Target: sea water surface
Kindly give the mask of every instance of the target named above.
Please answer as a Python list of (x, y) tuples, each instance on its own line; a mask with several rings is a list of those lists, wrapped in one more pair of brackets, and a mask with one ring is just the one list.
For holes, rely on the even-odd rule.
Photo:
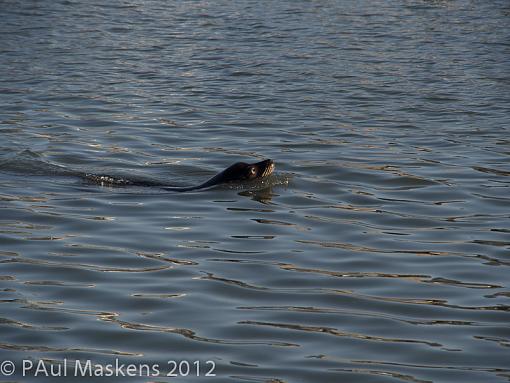
[[(159, 365), (159, 376), (87, 377), (82, 381), (185, 382), (502, 382), (510, 380), (510, 177), (510, 4), (506, 1), (183, 1), (132, 0), (94, 1), (3, 1), (0, 9), (0, 362), (12, 361), (16, 370), (0, 370), (12, 382), (72, 381), (74, 360), (105, 366), (114, 363)], [(271, 157), (276, 162), (276, 175), (257, 184), (182, 193), (139, 187), (118, 188), (91, 184), (69, 174), (68, 170), (157, 179), (180, 185), (198, 184), (235, 161), (252, 162)], [(67, 361), (66, 378), (43, 378), (32, 370), (22, 377), (22, 359), (58, 367)], [(189, 376), (167, 377), (173, 361), (190, 364)]]

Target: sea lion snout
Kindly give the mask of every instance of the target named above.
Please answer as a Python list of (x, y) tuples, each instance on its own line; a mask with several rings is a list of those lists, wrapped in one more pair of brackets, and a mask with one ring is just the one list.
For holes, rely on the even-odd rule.
[(262, 172), (260, 177), (264, 177), (268, 176), (272, 174), (275, 168), (275, 166), (274, 161), (270, 159), (267, 159), (261, 162), (261, 164), (263, 164), (262, 168)]

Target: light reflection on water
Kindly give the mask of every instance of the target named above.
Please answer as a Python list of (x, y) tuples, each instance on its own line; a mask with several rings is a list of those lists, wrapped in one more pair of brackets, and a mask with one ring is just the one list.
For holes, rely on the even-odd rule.
[[(136, 2), (86, 3), (71, 1), (20, 4), (8, 1), (1, 4), (0, 103), (0, 360), (45, 359), (58, 364), (65, 358), (107, 364), (118, 358), (127, 363), (158, 363), (166, 368), (168, 360), (215, 361), (217, 378), (182, 378), (187, 381), (233, 382), (444, 381), (487, 382), (508, 381), (508, 250), (510, 245), (508, 141), (508, 5), (502, 1), (474, 5), (466, 1), (279, 3)], [(261, 183), (227, 186), (184, 194), (149, 188), (100, 187), (76, 177), (76, 171), (158, 180), (183, 185), (198, 184), (237, 160), (255, 161), (274, 158), (277, 174)], [(131, 381), (172, 381), (164, 376)], [(13, 381), (40, 381), (15, 375)]]

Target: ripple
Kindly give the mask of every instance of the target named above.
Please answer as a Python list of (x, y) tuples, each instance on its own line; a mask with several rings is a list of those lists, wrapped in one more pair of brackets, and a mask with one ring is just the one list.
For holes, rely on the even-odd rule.
[[(13, 361), (37, 357), (57, 364), (65, 358), (105, 362), (111, 356), (163, 363), (169, 359), (217, 362), (217, 382), (335, 382), (339, 381), (484, 382), (508, 381), (509, 241), (508, 58), (508, 7), (502, 2), (409, 1), (405, 3), (317, 2), (271, 2), (271, 9), (261, 2), (144, 2), (103, 5), (84, 2), (6, 2), (0, 7), (1, 67), (5, 69), (0, 88), (0, 234), (2, 355)], [(207, 178), (231, 163), (273, 157), (278, 171), (262, 182), (233, 184), (194, 193), (173, 193), (153, 187), (103, 187), (81, 182), (75, 171), (188, 185)]]
[(85, 270), (107, 272), (117, 272), (140, 273), (164, 270), (172, 267), (168, 265), (166, 265), (155, 267), (128, 268), (114, 267), (108, 267), (89, 264), (71, 263), (56, 262), (36, 260), (19, 257), (6, 260), (0, 261), (0, 263), (6, 264), (13, 263), (17, 263), (35, 265), (39, 265), (53, 267), (76, 268)]
[(278, 342), (252, 341), (238, 341), (215, 339), (198, 336), (195, 332), (189, 329), (181, 328), (176, 328), (157, 326), (138, 323), (135, 323), (119, 320), (116, 315), (105, 314), (100, 316), (100, 319), (107, 322), (113, 322), (124, 328), (131, 330), (151, 331), (165, 333), (174, 333), (195, 341), (211, 343), (224, 344), (247, 345), (266, 345), (274, 347), (298, 347), (297, 344)]
[(141, 354), (120, 351), (114, 350), (98, 349), (78, 348), (61, 348), (42, 346), (20, 345), (11, 344), (5, 343), (0, 343), (0, 349), (9, 350), (22, 351), (39, 352), (43, 353), (48, 352), (58, 352), (62, 353), (77, 352), (83, 352), (88, 353), (108, 355), (129, 356), (141, 356)]
[(254, 325), (259, 326), (267, 326), (287, 329), (292, 330), (321, 333), (333, 336), (355, 338), (364, 340), (385, 342), (389, 343), (393, 342), (402, 343), (413, 343), (426, 345), (432, 347), (442, 347), (441, 343), (430, 342), (411, 339), (407, 339), (389, 338), (373, 336), (362, 334), (343, 332), (334, 328), (310, 326), (282, 323), (259, 322), (253, 321), (241, 321), (240, 324)]

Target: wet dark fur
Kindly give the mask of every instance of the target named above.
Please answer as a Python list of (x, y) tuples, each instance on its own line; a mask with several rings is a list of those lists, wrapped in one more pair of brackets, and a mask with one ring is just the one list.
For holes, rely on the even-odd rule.
[(274, 162), (267, 158), (266, 160), (250, 164), (242, 162), (235, 163), (202, 184), (188, 187), (175, 187), (152, 181), (139, 181), (105, 175), (85, 174), (84, 178), (88, 181), (102, 185), (109, 186), (156, 186), (163, 187), (167, 190), (181, 192), (207, 188), (215, 185), (234, 182), (240, 182), (254, 180), (265, 177), (273, 173), (274, 167)]

